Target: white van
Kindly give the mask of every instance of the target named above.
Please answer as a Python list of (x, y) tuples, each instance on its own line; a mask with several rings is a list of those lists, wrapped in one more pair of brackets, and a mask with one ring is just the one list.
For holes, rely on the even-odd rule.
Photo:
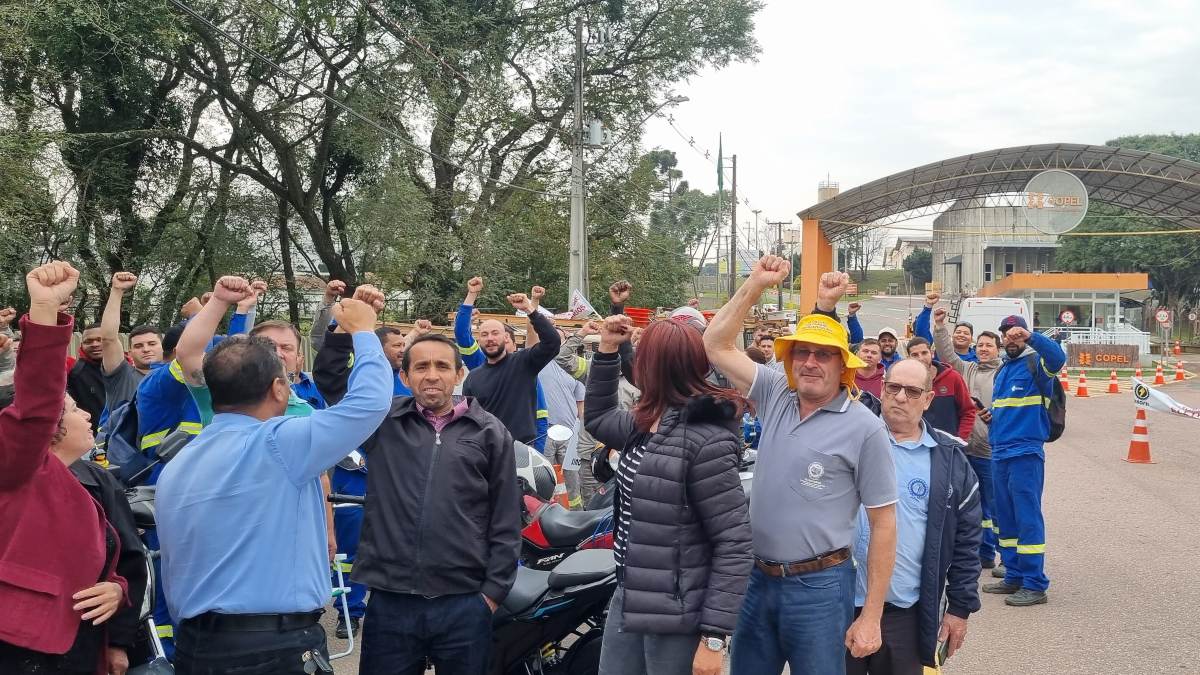
[(1017, 315), (1024, 319), (1033, 331), (1033, 319), (1025, 300), (1018, 298), (996, 297), (971, 297), (963, 300), (958, 313), (957, 321), (970, 323), (973, 327), (976, 336), (983, 331), (997, 332), (1002, 320), (1008, 316)]

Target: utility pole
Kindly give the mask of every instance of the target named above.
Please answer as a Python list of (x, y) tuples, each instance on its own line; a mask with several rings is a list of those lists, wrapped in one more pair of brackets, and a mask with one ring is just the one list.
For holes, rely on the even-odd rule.
[(754, 227), (754, 244), (757, 255), (761, 256), (762, 253), (759, 241), (760, 228), (759, 223), (759, 216), (761, 212), (761, 209), (753, 209), (752, 212), (755, 216)]
[[(777, 238), (776, 255), (783, 257), (783, 247), (782, 230), (784, 225), (790, 225), (792, 220), (784, 221), (768, 221), (767, 222), (768, 227), (772, 226), (776, 226), (777, 230)], [(783, 301), (783, 287), (781, 283), (778, 289), (777, 302), (779, 310), (782, 310), (784, 306)], [(791, 262), (790, 256), (788, 257), (789, 263)]]
[(732, 157), (732, 178), (730, 236), (729, 253), (730, 266), (729, 289), (729, 296), (731, 300), (737, 289), (737, 231), (736, 224), (737, 202), (737, 157), (735, 153)]
[(583, 17), (578, 16), (575, 25), (575, 68), (574, 117), (572, 143), (571, 195), (569, 253), (569, 285), (571, 290), (579, 290), (585, 297), (589, 297), (587, 265), (587, 244), (585, 202), (584, 195), (584, 141), (583, 136), (584, 82)]

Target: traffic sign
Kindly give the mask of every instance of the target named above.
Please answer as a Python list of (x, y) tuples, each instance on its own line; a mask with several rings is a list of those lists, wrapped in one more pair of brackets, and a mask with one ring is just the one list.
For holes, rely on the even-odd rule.
[(1074, 313), (1070, 310), (1063, 310), (1059, 318), (1061, 322), (1066, 325), (1073, 325), (1076, 320)]
[(1168, 310), (1164, 308), (1156, 311), (1155, 316), (1156, 321), (1161, 324), (1166, 324), (1170, 322), (1170, 314)]
[(1196, 321), (1198, 317), (1197, 313), (1193, 311), (1188, 314), (1188, 317), (1189, 321)]

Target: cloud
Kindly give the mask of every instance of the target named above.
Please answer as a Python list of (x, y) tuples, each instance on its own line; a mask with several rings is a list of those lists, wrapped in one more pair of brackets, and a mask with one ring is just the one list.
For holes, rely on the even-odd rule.
[[(1123, 134), (1197, 131), (1194, 111), (1200, 107), (1197, 67), (1200, 62), (1200, 3), (1171, 0), (1153, 1), (1022, 2), (818, 3), (772, 0), (758, 17), (756, 34), (763, 48), (759, 62), (708, 73), (675, 89), (692, 100), (672, 111), (677, 127), (715, 155), (718, 133), (724, 133), (726, 154), (738, 153), (740, 190), (766, 218), (787, 220), (816, 200), (816, 183), (829, 175), (846, 189), (886, 175), (945, 158), (993, 148), (1049, 142), (1100, 143)], [(716, 190), (715, 166), (690, 149), (662, 119), (651, 121), (644, 143), (675, 150), (687, 177), (695, 187)], [(744, 207), (739, 222), (752, 217)]]

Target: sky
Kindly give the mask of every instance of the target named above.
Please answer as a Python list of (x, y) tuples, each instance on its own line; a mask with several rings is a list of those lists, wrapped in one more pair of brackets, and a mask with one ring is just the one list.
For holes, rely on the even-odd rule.
[[(739, 224), (754, 220), (750, 209), (762, 209), (761, 219), (796, 221), (795, 213), (815, 203), (817, 184), (828, 176), (844, 190), (896, 172), (964, 154), (1003, 147), (1058, 142), (1099, 144), (1125, 134), (1200, 132), (1200, 2), (1193, 0), (982, 2), (972, 0), (895, 2), (810, 2), (806, 0), (768, 0), (756, 19), (756, 37), (762, 49), (757, 62), (708, 71), (674, 89), (690, 99), (669, 111), (675, 127), (661, 116), (649, 121), (643, 145), (675, 150), (685, 176), (695, 188), (715, 191), (718, 135), (723, 134), (725, 155), (738, 154), (739, 197), (749, 198), (751, 208), (739, 203)], [(680, 132), (711, 153), (711, 162), (687, 145)]]

